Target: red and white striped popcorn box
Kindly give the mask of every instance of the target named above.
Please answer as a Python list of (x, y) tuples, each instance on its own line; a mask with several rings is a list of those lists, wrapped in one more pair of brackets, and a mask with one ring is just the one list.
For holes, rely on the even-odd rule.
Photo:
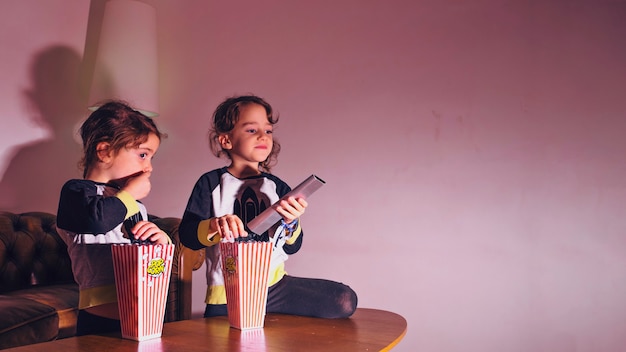
[(122, 333), (123, 338), (138, 341), (142, 341), (160, 337), (164, 322), (165, 310), (170, 279), (175, 245), (171, 244), (162, 245), (113, 244), (112, 252)]
[(272, 252), (272, 243), (268, 242), (221, 242), (220, 247), (225, 287), (227, 299), (227, 307), (230, 326), (242, 330), (260, 328), (264, 326), (267, 301), (269, 272), (270, 261)]

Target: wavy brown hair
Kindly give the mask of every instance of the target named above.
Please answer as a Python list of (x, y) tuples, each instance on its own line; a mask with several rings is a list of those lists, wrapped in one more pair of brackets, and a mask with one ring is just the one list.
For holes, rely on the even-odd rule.
[[(216, 109), (213, 114), (212, 125), (209, 131), (209, 141), (211, 150), (216, 157), (220, 157), (225, 156), (232, 160), (228, 151), (222, 148), (218, 139), (219, 135), (230, 133), (239, 119), (242, 108), (251, 104), (257, 104), (263, 107), (266, 112), (268, 121), (271, 125), (275, 125), (278, 121), (278, 117), (274, 112), (270, 104), (260, 97), (252, 95), (243, 95), (229, 98), (222, 102)], [(280, 151), (281, 146), (277, 140), (273, 138), (273, 144), (272, 149), (266, 160), (259, 163), (259, 168), (263, 171), (270, 173), (272, 167), (277, 161), (277, 157)]]
[(106, 142), (110, 144), (110, 149), (115, 155), (123, 148), (131, 147), (136, 147), (148, 140), (149, 134), (154, 133), (160, 140), (167, 136), (160, 132), (152, 119), (142, 114), (134, 109), (126, 102), (119, 100), (111, 100), (106, 102), (93, 112), (82, 125), (80, 129), (80, 133), (83, 144), (83, 157), (78, 164), (83, 170), (83, 178), (87, 175), (89, 170), (99, 161), (97, 150), (97, 145), (102, 142)]

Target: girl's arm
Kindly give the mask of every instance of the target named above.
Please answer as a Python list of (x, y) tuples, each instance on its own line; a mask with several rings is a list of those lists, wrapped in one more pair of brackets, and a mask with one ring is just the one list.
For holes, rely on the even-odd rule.
[(59, 202), (59, 206), (57, 214), (57, 224), (59, 228), (78, 233), (89, 233), (96, 234), (105, 233), (114, 229), (128, 217), (138, 212), (139, 208), (135, 200), (126, 192), (120, 192), (116, 195), (108, 197), (98, 194), (95, 182), (84, 180), (70, 180), (62, 188)]
[(219, 236), (216, 236), (217, 232), (211, 225), (211, 219), (213, 212), (213, 208), (211, 192), (219, 185), (219, 175), (214, 172), (210, 172), (200, 177), (194, 186), (190, 196), (184, 213), (179, 226), (179, 236), (182, 244), (191, 249), (196, 250), (219, 243)]

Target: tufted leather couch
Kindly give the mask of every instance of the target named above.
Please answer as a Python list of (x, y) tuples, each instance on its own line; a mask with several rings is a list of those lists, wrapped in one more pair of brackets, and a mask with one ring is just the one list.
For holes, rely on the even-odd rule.
[[(33, 212), (18, 214), (7, 212), (0, 212), (0, 349), (42, 342), (75, 335), (78, 299), (78, 287), (73, 278), (70, 261), (65, 244), (56, 231), (56, 215), (40, 212)], [(204, 257), (204, 251), (193, 251), (180, 244), (178, 237), (178, 226), (181, 219), (150, 216), (150, 219), (169, 235), (176, 246), (166, 309), (165, 322), (191, 319), (191, 286), (192, 272), (202, 265)]]

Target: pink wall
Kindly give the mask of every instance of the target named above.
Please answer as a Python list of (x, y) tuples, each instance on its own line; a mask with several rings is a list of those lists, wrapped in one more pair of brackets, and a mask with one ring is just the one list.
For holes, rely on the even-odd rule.
[[(626, 81), (626, 2), (606, 0), (550, 1), (314, 1), (307, 4), (283, 0), (226, 2), (152, 0), (158, 11), (161, 112), (158, 123), (169, 135), (156, 156), (152, 194), (144, 201), (152, 213), (164, 216), (181, 216), (191, 188), (200, 174), (225, 163), (210, 156), (206, 140), (209, 115), (218, 102), (231, 94), (252, 92), (267, 98), (282, 115), (276, 134), (284, 148), (274, 172), (293, 185), (313, 172), (329, 183), (312, 197), (303, 221), (306, 233), (305, 247), (286, 264), (291, 275), (328, 278), (348, 283), (359, 293), (360, 306), (392, 310), (408, 318), (409, 331), (397, 351), (621, 351), (626, 343), (626, 221), (626, 105), (623, 92)], [(81, 120), (93, 57), (93, 24), (102, 8), (103, 1), (59, 0), (13, 0), (0, 3), (1, 42), (0, 85), (0, 208), (13, 211), (34, 210), (56, 211), (55, 199), (62, 181), (75, 175), (76, 147), (69, 132)], [(195, 278), (195, 313), (202, 311), (204, 277), (199, 271)], [(63, 47), (47, 59), (39, 53), (59, 46)]]

